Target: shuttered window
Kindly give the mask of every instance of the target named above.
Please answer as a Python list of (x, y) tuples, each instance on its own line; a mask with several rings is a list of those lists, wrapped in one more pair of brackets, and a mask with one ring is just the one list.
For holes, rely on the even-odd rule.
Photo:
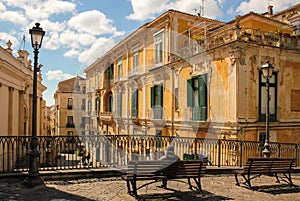
[(192, 78), (192, 79), (187, 80), (187, 106), (190, 108), (192, 117), (191, 118), (192, 120), (199, 121), (203, 121), (207, 120), (207, 74), (203, 74)]
[(151, 88), (151, 106), (153, 113), (154, 120), (155, 119), (162, 119), (163, 113), (163, 86), (161, 83), (160, 85), (156, 85), (152, 87)]
[(132, 92), (131, 97), (131, 117), (133, 118), (137, 118), (138, 116), (138, 89), (132, 89), (131, 94)]
[(117, 113), (116, 113), (118, 117), (122, 117), (122, 92), (119, 92), (117, 95)]

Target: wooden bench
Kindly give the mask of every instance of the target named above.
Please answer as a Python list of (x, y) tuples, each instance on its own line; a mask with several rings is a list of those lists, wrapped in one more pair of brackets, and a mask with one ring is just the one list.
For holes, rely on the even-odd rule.
[(163, 174), (167, 177), (163, 180), (163, 188), (167, 188), (167, 181), (170, 180), (186, 179), (190, 189), (193, 190), (193, 187), (191, 183), (191, 179), (193, 179), (197, 186), (196, 185), (196, 190), (202, 192), (201, 181), (201, 177), (203, 177), (206, 171), (206, 167), (208, 163), (208, 160), (180, 160), (182, 161), (177, 161), (169, 166), (162, 170)]
[[(129, 161), (127, 167), (125, 174), (124, 174), (120, 177), (127, 182), (127, 186), (128, 192), (130, 195), (137, 196), (137, 190), (145, 186), (155, 182), (161, 181), (167, 177), (162, 174), (161, 170), (165, 168), (166, 166), (170, 165), (170, 161), (165, 161), (153, 160), (151, 161)], [(137, 181), (141, 181), (144, 180), (149, 180), (152, 182), (145, 184), (144, 184), (138, 187), (137, 185)]]
[[(162, 182), (162, 187), (167, 189), (167, 184), (168, 180), (173, 180), (178, 179), (187, 178), (190, 189), (192, 189), (192, 187), (190, 179), (193, 178), (196, 184), (198, 190), (202, 191), (201, 186), (200, 178), (205, 172), (207, 161), (196, 160), (182, 161), (157, 160), (155, 161), (129, 161), (125, 174), (120, 177), (127, 182), (127, 187), (129, 195), (137, 196), (137, 190), (152, 183), (157, 182)], [(137, 181), (141, 181), (143, 180), (150, 180), (150, 182), (143, 184), (139, 186), (137, 185)]]
[(248, 159), (242, 170), (239, 170), (235, 171), (235, 175), (236, 185), (240, 186), (240, 184), (238, 180), (238, 175), (241, 175), (244, 179), (245, 180), (244, 184), (251, 189), (254, 189), (251, 185), (251, 180), (262, 175), (274, 176), (276, 177), (276, 181), (280, 183), (279, 178), (283, 181), (291, 185), (293, 185), (291, 176), (291, 172), (293, 168), (295, 165), (295, 158), (248, 158)]

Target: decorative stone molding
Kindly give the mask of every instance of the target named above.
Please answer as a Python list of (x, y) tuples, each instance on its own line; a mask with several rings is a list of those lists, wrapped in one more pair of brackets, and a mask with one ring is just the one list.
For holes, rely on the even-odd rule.
[(237, 59), (241, 65), (246, 65), (246, 50), (244, 48), (236, 46), (235, 48), (234, 46), (230, 52), (230, 61), (231, 65), (235, 65)]
[(6, 51), (10, 53), (11, 55), (13, 51), (11, 48), (12, 44), (10, 40), (6, 43), (7, 45)]

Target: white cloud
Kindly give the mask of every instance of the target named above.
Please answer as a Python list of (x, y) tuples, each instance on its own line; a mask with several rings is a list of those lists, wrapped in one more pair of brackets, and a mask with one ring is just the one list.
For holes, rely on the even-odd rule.
[(79, 51), (75, 49), (72, 49), (68, 51), (63, 55), (66, 57), (70, 58), (74, 58), (78, 56), (80, 52)]
[(64, 74), (62, 70), (56, 70), (52, 71), (48, 71), (46, 74), (47, 80), (63, 80), (68, 79), (74, 77), (74, 76), (70, 74), (65, 73)]
[(87, 49), (80, 54), (78, 59), (81, 63), (90, 64), (109, 50), (115, 45), (115, 42), (113, 38), (108, 38), (110, 39), (104, 38), (100, 38), (88, 49)]
[(95, 10), (90, 10), (92, 11), (88, 11), (78, 14), (79, 15), (73, 17), (68, 21), (68, 25), (73, 29), (77, 30), (78, 32), (87, 33), (94, 35), (98, 35), (116, 32), (116, 28), (111, 25), (112, 21), (105, 16), (104, 14), (99, 11)]
[(2, 0), (2, 2), (4, 2), (9, 6), (17, 7), (21, 7), (26, 4), (33, 4), (33, 5), (38, 3), (40, 1), (38, 0)]
[(76, 4), (71, 3), (66, 1), (56, 0), (48, 0), (44, 1), (37, 1), (36, 4), (32, 3), (28, 3), (21, 5), (20, 4), (17, 6), (25, 10), (26, 16), (30, 19), (34, 20), (38, 20), (40, 21), (44, 19), (48, 19), (51, 15), (56, 14), (60, 14), (71, 13), (75, 12)]
[(234, 8), (232, 7), (230, 7), (227, 11), (226, 13), (230, 15), (232, 15), (234, 12)]
[(0, 35), (1, 43), (4, 43), (5, 45), (2, 46), (6, 48), (6, 46), (7, 48), (6, 43), (9, 41), (12, 43), (12, 47), (11, 47), (14, 51), (17, 47), (18, 49), (19, 43), (19, 42), (17, 38), (10, 34), (4, 32), (0, 32)]
[(132, 5), (133, 11), (133, 13), (128, 16), (127, 17), (127, 18), (132, 20), (143, 21), (149, 19), (153, 19), (155, 16), (155, 14), (159, 13), (166, 9), (166, 4), (171, 1), (169, 0), (142, 0), (144, 1), (138, 0), (130, 0)]
[(0, 3), (0, 11), (2, 12), (6, 10), (6, 9), (5, 5), (1, 2)]
[[(269, 1), (265, 1), (263, 2), (260, 0), (251, 0), (249, 1), (244, 1), (238, 6), (237, 11), (238, 13), (242, 15), (250, 12), (251, 11), (257, 12), (258, 13), (262, 13), (267, 12), (268, 2)], [(273, 9), (275, 13), (291, 6), (299, 3), (299, 0), (272, 0), (270, 4), (275, 7)]]
[(66, 45), (69, 47), (74, 48), (78, 48), (82, 46), (87, 46), (91, 45), (95, 42), (96, 38), (93, 36), (89, 34), (84, 33), (80, 34), (70, 30), (66, 30), (60, 34), (60, 40), (61, 44)]
[[(136, 0), (130, 0), (132, 5), (133, 11), (127, 18), (132, 20), (143, 21), (148, 19), (152, 19), (158, 14), (164, 11), (171, 9), (177, 10), (188, 13), (195, 14), (199, 11), (202, 4), (202, 0), (142, 0), (144, 1)], [(211, 0), (207, 1), (204, 1), (204, 16), (206, 17), (215, 18), (223, 15), (223, 13), (220, 7), (224, 5), (224, 0)]]
[(52, 32), (48, 34), (50, 36), (48, 37), (44, 37), (43, 41), (45, 48), (51, 50), (55, 50), (61, 47), (61, 45), (59, 35), (57, 32)]
[(48, 13), (50, 14), (48, 15), (54, 14), (58, 14), (62, 13), (71, 12), (75, 11), (76, 5), (76, 4), (70, 2), (58, 0), (49, 0), (48, 2), (47, 0), (43, 6), (43, 10)]
[(6, 11), (2, 12), (0, 16), (0, 20), (4, 21), (8, 21), (18, 25), (23, 25), (28, 23), (26, 18), (22, 13), (15, 11)]
[(224, 5), (225, 5), (227, 0), (218, 0), (218, 3), (223, 6)]

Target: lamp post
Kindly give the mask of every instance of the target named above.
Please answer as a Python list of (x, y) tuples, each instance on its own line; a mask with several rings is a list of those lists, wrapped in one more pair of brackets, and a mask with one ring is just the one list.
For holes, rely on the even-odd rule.
[(39, 50), (41, 46), (43, 37), (45, 35), (45, 31), (41, 28), (39, 23), (36, 23), (34, 27), (28, 31), (31, 36), (31, 40), (32, 46), (34, 50), (34, 62), (33, 83), (33, 90), (32, 111), (32, 136), (30, 142), (30, 147), (31, 149), (29, 153), (30, 160), (29, 163), (29, 172), (27, 176), (24, 181), (24, 184), (31, 187), (36, 186), (43, 184), (43, 180), (40, 176), (38, 169), (38, 157), (40, 153), (37, 149), (38, 144), (38, 140), (36, 136), (36, 126), (37, 118), (36, 120), (37, 112), (37, 82), (38, 60), (38, 56)]
[(263, 76), (266, 80), (266, 91), (267, 97), (266, 114), (266, 136), (264, 146), (264, 150), (261, 152), (263, 153), (265, 158), (269, 158), (271, 153), (269, 143), (269, 103), (270, 99), (269, 88), (269, 82), (271, 78), (273, 73), (274, 67), (272, 64), (270, 64), (268, 60), (267, 60), (264, 65), (261, 66), (261, 68)]

